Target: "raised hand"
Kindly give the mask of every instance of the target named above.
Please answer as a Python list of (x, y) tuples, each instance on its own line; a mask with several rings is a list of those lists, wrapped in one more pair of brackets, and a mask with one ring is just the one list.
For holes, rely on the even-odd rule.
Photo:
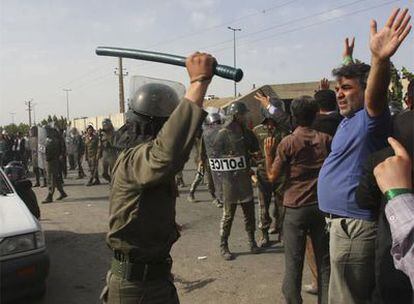
[(329, 80), (327, 78), (323, 78), (320, 80), (319, 89), (320, 90), (329, 90), (330, 86)]
[(379, 187), (383, 193), (391, 189), (402, 188), (406, 188), (410, 189), (413, 187), (411, 174), (412, 162), (409, 155), (402, 145), (398, 141), (393, 138), (389, 138), (388, 141), (394, 151), (395, 155), (386, 159), (386, 160), (379, 164), (374, 168), (374, 174), (376, 178)]
[(259, 101), (261, 105), (263, 108), (267, 108), (267, 107), (270, 103), (270, 97), (265, 95), (260, 91), (259, 91), (255, 94), (254, 98)]
[(355, 41), (355, 37), (353, 37), (351, 43), (349, 43), (349, 38), (346, 38), (344, 44), (343, 58), (348, 57), (348, 56), (352, 58), (353, 57), (353, 53)]
[(404, 40), (407, 36), (411, 29), (411, 25), (409, 23), (411, 17), (408, 13), (408, 9), (404, 9), (400, 15), (400, 9), (397, 9), (392, 12), (385, 25), (381, 30), (377, 31), (377, 24), (375, 20), (371, 21), (370, 45), (370, 49), (373, 57), (380, 60), (385, 60), (390, 58), (397, 50), (400, 45)]

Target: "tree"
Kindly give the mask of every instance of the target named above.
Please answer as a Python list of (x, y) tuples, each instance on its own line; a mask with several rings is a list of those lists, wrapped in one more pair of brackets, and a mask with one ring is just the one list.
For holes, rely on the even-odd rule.
[(390, 87), (388, 91), (388, 99), (390, 104), (392, 104), (398, 108), (402, 109), (403, 89), (400, 73), (395, 67), (393, 63), (391, 61), (390, 73), (391, 71), (391, 78)]
[(42, 120), (39, 125), (41, 126), (52, 125), (52, 126), (61, 130), (65, 130), (69, 125), (70, 127), (70, 122), (68, 123), (67, 119), (61, 115), (59, 119), (56, 115), (51, 116), (49, 114), (47, 118)]
[(26, 134), (28, 134), (29, 130), (30, 129), (28, 124), (22, 123), (18, 124), (20, 125), (12, 124), (11, 124), (0, 127), (1, 131), (5, 130), (8, 134), (15, 134), (18, 132), (20, 132), (25, 135)]
[(410, 72), (404, 67), (403, 66), (401, 70), (402, 78), (404, 79), (408, 79), (406, 80), (410, 81), (414, 80), (414, 73)]

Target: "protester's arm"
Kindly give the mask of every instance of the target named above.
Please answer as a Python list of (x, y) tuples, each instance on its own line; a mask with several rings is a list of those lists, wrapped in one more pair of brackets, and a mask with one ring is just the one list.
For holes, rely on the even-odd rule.
[(276, 141), (274, 137), (267, 137), (264, 142), (265, 147), (266, 171), (269, 181), (274, 182), (280, 177), (285, 166), (287, 161), (286, 151), (285, 150), (285, 146), (286, 140), (282, 140), (282, 141), (277, 147), (276, 154), (275, 158), (272, 154), (272, 151), (274, 151), (274, 146), (276, 145)]
[(392, 244), (391, 253), (393, 257), (395, 267), (407, 274), (410, 278), (412, 284), (414, 287), (414, 225), (413, 221), (414, 217), (414, 194), (407, 193), (409, 194), (402, 194), (390, 200), (387, 204), (385, 209), (386, 217), (389, 223), (392, 237)]
[(292, 128), (289, 115), (282, 109), (278, 108), (274, 106), (270, 103), (270, 97), (263, 94), (263, 93), (259, 91), (255, 94), (254, 98), (260, 103), (263, 108), (271, 114), (279, 126), (279, 127), (288, 132), (290, 132)]
[(353, 54), (354, 47), (355, 41), (355, 37), (353, 37), (351, 43), (349, 42), (349, 38), (346, 38), (344, 42), (343, 60), (341, 64), (346, 65), (354, 63)]
[(393, 242), (391, 252), (396, 268), (402, 271), (408, 275), (414, 287), (414, 198), (412, 191), (413, 186), (411, 173), (412, 165), (410, 157), (404, 147), (393, 138), (387, 139), (394, 150), (395, 156), (390, 157), (375, 167), (374, 172), (378, 185), (383, 193), (389, 198), (385, 211), (390, 226)]
[(387, 105), (387, 95), (390, 78), (390, 59), (397, 50), (408, 34), (411, 29), (411, 25), (409, 25), (410, 17), (408, 14), (408, 9), (406, 9), (399, 15), (399, 9), (393, 11), (386, 24), (380, 31), (377, 31), (377, 24), (375, 20), (371, 21), (370, 45), (371, 55), (371, 68), (367, 82), (367, 87), (365, 93), (365, 107), (369, 115), (372, 117), (380, 116)]

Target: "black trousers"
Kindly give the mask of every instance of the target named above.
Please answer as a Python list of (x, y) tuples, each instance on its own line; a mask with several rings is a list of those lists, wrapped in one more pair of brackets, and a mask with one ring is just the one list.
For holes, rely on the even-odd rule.
[(318, 303), (328, 303), (328, 293), (330, 269), (329, 250), (329, 237), (325, 228), (326, 224), (324, 215), (319, 209), (317, 204), (296, 208), (286, 208), (285, 216), (283, 226), (285, 254), (285, 272), (283, 282), (282, 291), (287, 303), (297, 304), (302, 303), (301, 290), (303, 266), (305, 257), (306, 239), (307, 233), (311, 237), (318, 271)]

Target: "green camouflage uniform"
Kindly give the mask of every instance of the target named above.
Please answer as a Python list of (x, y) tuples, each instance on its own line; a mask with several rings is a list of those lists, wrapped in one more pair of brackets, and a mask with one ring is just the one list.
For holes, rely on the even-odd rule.
[(102, 162), (103, 172), (102, 177), (109, 181), (111, 180), (112, 172), (117, 156), (116, 150), (114, 146), (114, 131), (109, 130), (109, 131), (102, 130), (100, 133), (99, 142), (99, 150), (98, 155), (102, 158)]
[[(260, 160), (257, 161), (257, 173), (258, 185), (259, 209), (260, 219), (259, 228), (263, 231), (267, 232), (272, 224), (272, 219), (269, 213), (272, 198), (272, 194), (274, 195), (275, 203), (273, 214), (275, 221), (274, 226), (278, 234), (281, 230), (283, 218), (283, 207), (282, 203), (283, 199), (283, 189), (285, 177), (283, 174), (277, 181), (273, 183), (268, 180), (266, 172), (265, 161), (264, 140), (268, 137), (274, 137), (277, 144), (287, 135), (287, 132), (281, 130), (276, 127), (272, 133), (264, 124), (260, 124), (253, 129), (253, 130), (259, 142), (262, 156)], [(276, 152), (277, 145), (274, 146), (273, 157)]]

